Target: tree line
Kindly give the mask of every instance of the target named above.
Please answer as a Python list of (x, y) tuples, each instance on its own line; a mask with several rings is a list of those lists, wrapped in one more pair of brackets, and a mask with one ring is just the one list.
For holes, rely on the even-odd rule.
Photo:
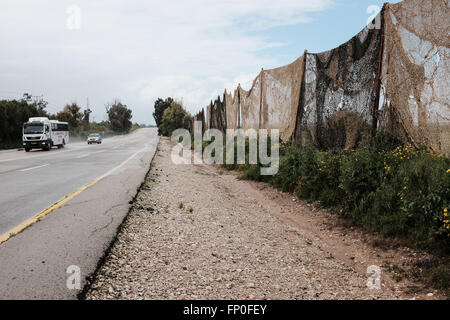
[(22, 125), (31, 117), (47, 117), (53, 120), (57, 120), (69, 123), (69, 129), (71, 134), (83, 138), (91, 132), (97, 132), (105, 134), (116, 134), (127, 133), (140, 125), (132, 123), (132, 110), (126, 105), (119, 100), (114, 100), (113, 102), (106, 105), (106, 112), (109, 120), (98, 122), (91, 121), (90, 116), (92, 112), (89, 108), (83, 109), (75, 102), (69, 103), (59, 112), (55, 114), (49, 113), (46, 109), (48, 102), (40, 98), (34, 98), (26, 92), (20, 100), (0, 100), (0, 149), (9, 148), (13, 148), (21, 146), (22, 136)]

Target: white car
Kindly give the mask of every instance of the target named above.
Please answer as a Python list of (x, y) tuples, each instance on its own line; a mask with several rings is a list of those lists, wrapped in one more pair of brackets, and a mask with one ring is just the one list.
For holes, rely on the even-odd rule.
[(92, 143), (100, 144), (102, 143), (102, 139), (101, 135), (97, 133), (93, 133), (88, 136), (87, 141), (88, 144), (94, 144)]

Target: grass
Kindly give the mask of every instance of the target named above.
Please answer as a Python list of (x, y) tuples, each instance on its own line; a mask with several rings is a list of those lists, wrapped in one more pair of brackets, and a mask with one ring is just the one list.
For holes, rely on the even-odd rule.
[(400, 282), (402, 280), (406, 277), (406, 271), (402, 268), (400, 267), (396, 264), (390, 264), (389, 262), (385, 261), (381, 266), (382, 268), (391, 273), (393, 278), (396, 282)]
[(23, 148), (22, 147), (22, 141), (16, 141), (10, 142), (0, 141), (0, 150), (13, 149)]
[(433, 257), (420, 260), (415, 263), (414, 268), (411, 274), (411, 278), (419, 280), (430, 286), (443, 291), (446, 296), (450, 299), (450, 257)]

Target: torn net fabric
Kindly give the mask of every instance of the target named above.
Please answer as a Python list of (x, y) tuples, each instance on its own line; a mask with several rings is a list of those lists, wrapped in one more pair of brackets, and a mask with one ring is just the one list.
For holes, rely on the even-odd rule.
[(205, 124), (205, 130), (209, 130), (211, 127), (211, 104), (210, 104), (206, 107)]
[(282, 141), (286, 142), (290, 141), (293, 135), (295, 128), (300, 95), (300, 90), (303, 76), (304, 56), (302, 56), (290, 64), (279, 68), (268, 70), (263, 70), (262, 75), (262, 96), (261, 119), (261, 128), (266, 129), (278, 129), (280, 133), (280, 137)]
[(217, 128), (223, 132), (225, 132), (227, 127), (226, 109), (225, 100), (225, 96), (221, 101), (220, 96), (216, 101), (217, 124)]
[(219, 96), (211, 105), (211, 129), (217, 129), (223, 132), (225, 132), (226, 128), (226, 117), (225, 106), (223, 102), (221, 100)]
[(202, 134), (204, 133), (206, 125), (205, 118), (205, 112), (203, 108), (202, 109), (199, 114), (198, 119), (198, 121), (201, 121), (202, 125)]
[(449, 50), (450, 13), (448, 0), (407, 0), (396, 4), (388, 4), (385, 8), (384, 20), (385, 32), (382, 79), (382, 92), (380, 124), (385, 127), (404, 142), (412, 145), (417, 148), (425, 147), (445, 152), (450, 152), (450, 100), (449, 89), (450, 81)]
[(226, 112), (226, 129), (237, 129), (239, 126), (238, 120), (239, 108), (239, 102), (238, 89), (236, 89), (235, 88), (233, 96), (231, 92), (229, 94), (225, 89), (224, 97), (224, 101)]
[(241, 115), (241, 125), (243, 130), (253, 129), (258, 130), (260, 127), (260, 120), (261, 98), (261, 72), (254, 80), (251, 88), (249, 91), (243, 90), (240, 86), (239, 88)]
[(196, 122), (201, 122), (202, 134), (204, 133), (205, 129), (205, 124), (204, 109), (202, 109), (202, 110), (192, 117), (192, 121), (190, 130), (192, 134), (194, 133), (195, 125)]
[(198, 121), (198, 114), (196, 115), (194, 115), (191, 119), (190, 129), (189, 130), (191, 133), (192, 135), (194, 132), (194, 126), (196, 121)]
[(216, 101), (215, 102), (211, 102), (211, 108), (210, 125), (210, 129), (217, 129), (218, 127), (218, 120), (217, 109), (216, 111), (217, 106)]
[(302, 147), (311, 144), (321, 149), (333, 149), (352, 148), (370, 137), (374, 120), (374, 111), (377, 95), (377, 84), (381, 42), (381, 33), (380, 29), (366, 27), (348, 42), (332, 50), (316, 54), (306, 53), (304, 81), (301, 96), (295, 136), (296, 143)]

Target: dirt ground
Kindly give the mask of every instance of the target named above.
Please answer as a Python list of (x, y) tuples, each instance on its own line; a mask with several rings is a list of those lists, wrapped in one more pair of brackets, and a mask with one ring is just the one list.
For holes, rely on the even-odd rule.
[[(199, 165), (174, 165), (170, 157), (172, 142), (162, 138), (145, 186), (138, 195), (134, 206), (109, 254), (95, 276), (86, 294), (86, 299), (439, 299), (444, 297), (438, 292), (412, 280), (403, 273), (414, 261), (427, 255), (405, 248), (394, 249), (376, 245), (377, 239), (356, 229), (343, 226), (335, 215), (298, 200), (292, 195), (280, 192), (265, 184), (239, 180), (236, 173), (227, 171), (217, 166)], [(367, 268), (372, 265), (381, 267), (381, 289), (369, 289)]]

